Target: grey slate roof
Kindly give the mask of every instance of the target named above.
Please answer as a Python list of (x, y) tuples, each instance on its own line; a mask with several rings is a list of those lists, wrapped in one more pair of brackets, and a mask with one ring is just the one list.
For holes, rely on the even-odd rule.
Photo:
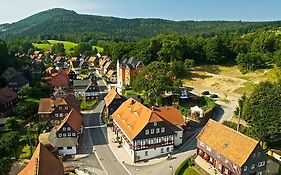
[(139, 65), (143, 65), (143, 62), (138, 60), (133, 57), (132, 57), (128, 59), (124, 59), (121, 63), (121, 65), (124, 69), (127, 65), (128, 66), (131, 68), (135, 68)]
[(76, 137), (57, 137), (56, 135), (56, 131), (55, 126), (51, 131), (49, 135), (48, 139), (50, 143), (53, 147), (65, 147), (76, 146), (78, 141), (78, 138)]

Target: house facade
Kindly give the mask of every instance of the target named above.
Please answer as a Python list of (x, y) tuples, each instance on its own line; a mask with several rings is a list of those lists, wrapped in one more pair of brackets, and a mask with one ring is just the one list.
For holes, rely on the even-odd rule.
[(104, 98), (105, 103), (104, 114), (106, 116), (110, 118), (111, 118), (112, 114), (118, 109), (121, 104), (127, 100), (126, 98), (118, 94), (115, 89), (111, 89), (108, 93)]
[(50, 123), (55, 126), (56, 125), (60, 125), (62, 120), (68, 115), (71, 110), (71, 107), (67, 104), (65, 100), (61, 98), (41, 98), (39, 104), (38, 114), (41, 121), (46, 121)]
[(129, 58), (122, 61), (117, 61), (117, 84), (121, 86), (122, 87), (126, 86), (130, 86), (131, 85), (132, 77), (138, 73), (144, 66), (143, 62), (138, 60), (133, 57)]
[(99, 97), (99, 92), (98, 85), (90, 79), (87, 79), (83, 80), (73, 80), (73, 85), (74, 95), (77, 97), (82, 97), (87, 100), (95, 99)]
[(182, 135), (183, 129), (180, 127), (184, 124), (183, 117), (175, 108), (171, 109), (167, 107), (159, 109), (150, 109), (144, 106), (140, 103), (130, 98), (121, 105), (112, 115), (113, 119), (114, 132), (121, 141), (128, 153), (132, 158), (135, 162), (143, 160), (147, 160), (156, 157), (166, 155), (172, 152), (175, 146), (179, 146), (182, 142)]
[(115, 83), (113, 84), (117, 83), (117, 71), (113, 70), (109, 70), (106, 75), (106, 76), (110, 82), (111, 83)]
[(221, 174), (228, 175), (262, 175), (266, 168), (266, 164), (267, 160), (264, 152), (259, 144), (259, 142), (255, 140), (233, 130), (217, 122), (210, 119), (206, 125), (202, 130), (197, 137), (197, 155), (206, 161), (211, 165), (217, 169)]
[(0, 89), (0, 118), (5, 117), (15, 112), (16, 106), (16, 105), (18, 102), (18, 98), (16, 93), (9, 88), (7, 87)]
[(82, 133), (82, 125), (83, 119), (80, 113), (74, 109), (72, 109), (69, 114), (65, 117), (60, 125), (54, 127), (50, 133), (48, 139), (50, 143), (53, 147), (58, 149), (58, 153), (61, 155), (72, 155), (77, 153), (77, 150), (79, 138)]
[(2, 75), (3, 78), (7, 81), (8, 85), (8, 87), (14, 91), (18, 91), (22, 88), (27, 86), (28, 88), (29, 84), (28, 80), (24, 77), (23, 73), (19, 72), (15, 69), (11, 67), (9, 67)]

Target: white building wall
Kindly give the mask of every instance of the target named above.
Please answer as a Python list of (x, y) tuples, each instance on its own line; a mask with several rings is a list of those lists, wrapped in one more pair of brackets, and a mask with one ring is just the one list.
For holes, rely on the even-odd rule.
[(59, 149), (58, 152), (60, 155), (72, 155), (76, 154), (76, 146), (72, 146), (72, 148), (71, 149), (67, 149), (67, 147), (63, 147), (63, 149)]
[[(135, 151), (135, 154), (136, 158), (135, 156), (136, 161), (141, 160), (150, 159), (158, 156), (167, 154), (171, 153), (174, 147), (173, 145), (169, 145), (167, 146), (159, 147), (155, 149), (154, 148), (150, 149), (141, 150), (137, 151)], [(148, 152), (147, 156), (145, 155), (146, 151)], [(161, 152), (161, 149), (163, 149), (163, 152)]]
[(182, 144), (183, 133), (182, 129), (181, 131), (177, 131), (174, 133), (176, 133), (174, 137), (174, 145), (177, 146), (181, 144)]

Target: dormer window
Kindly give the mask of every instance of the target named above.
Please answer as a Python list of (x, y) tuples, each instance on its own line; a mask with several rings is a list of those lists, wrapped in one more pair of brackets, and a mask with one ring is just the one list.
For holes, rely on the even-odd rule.
[(65, 106), (65, 110), (68, 110), (68, 106)]
[(62, 107), (60, 105), (59, 110), (62, 110)]
[(154, 122), (154, 126), (157, 126), (157, 122)]
[(148, 135), (149, 135), (149, 130), (145, 130), (145, 134)]
[(67, 128), (63, 127), (63, 131), (66, 131), (66, 129)]

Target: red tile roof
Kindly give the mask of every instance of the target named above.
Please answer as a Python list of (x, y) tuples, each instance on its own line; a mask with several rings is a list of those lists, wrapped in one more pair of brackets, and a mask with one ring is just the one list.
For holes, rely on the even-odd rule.
[(74, 130), (77, 132), (79, 132), (80, 131), (83, 120), (83, 119), (80, 113), (78, 112), (73, 108), (70, 112), (63, 120), (61, 124), (57, 129), (58, 130), (60, 130), (62, 126), (66, 123)]

